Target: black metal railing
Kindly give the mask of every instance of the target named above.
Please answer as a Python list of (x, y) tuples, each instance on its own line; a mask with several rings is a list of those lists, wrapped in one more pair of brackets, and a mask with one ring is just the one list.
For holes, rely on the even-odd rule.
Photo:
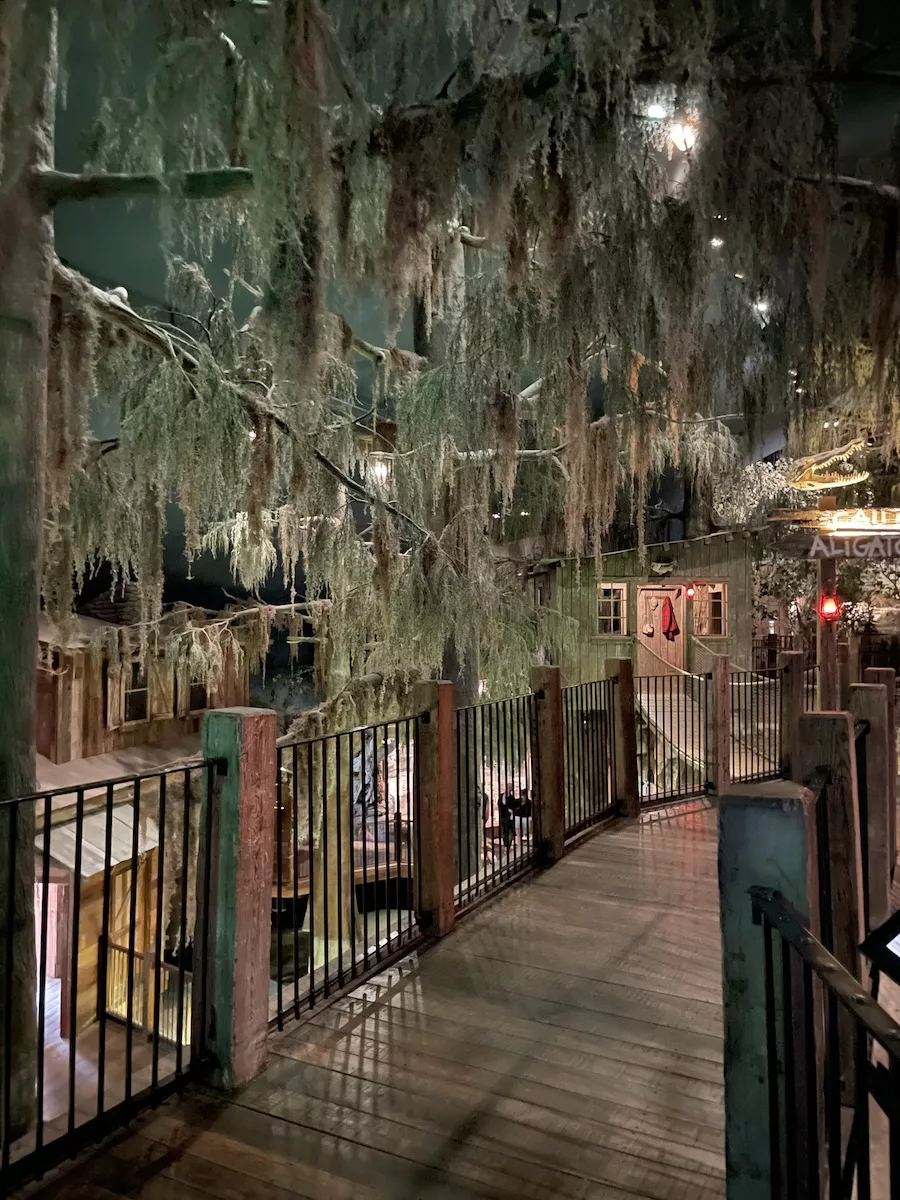
[[(805, 1197), (832, 1200), (900, 1195), (900, 1026), (810, 932), (806, 922), (778, 892), (756, 887), (750, 890), (754, 921), (762, 927), (764, 941), (769, 1129), (770, 1196), (775, 1200)], [(870, 1098), (884, 1117), (871, 1121)], [(882, 1190), (873, 1190), (873, 1180), (879, 1178)]]
[(615, 679), (608, 679), (564, 688), (562, 693), (563, 719), (565, 812), (566, 835), (573, 835), (612, 815), (615, 810), (615, 744), (614, 727)]
[(0, 802), (0, 927), (2, 1030), (0, 1085), (0, 1190), (48, 1169), (185, 1082), (202, 1057), (207, 1005), (201, 947), (207, 945), (210, 884), (210, 809), (214, 776), (224, 765), (207, 762), (40, 793)]
[(879, 637), (864, 633), (860, 640), (860, 667), (862, 671), (868, 668), (892, 668), (896, 673), (900, 673), (900, 637)]
[(804, 712), (812, 712), (816, 711), (818, 706), (817, 701), (818, 674), (819, 668), (816, 663), (805, 668), (804, 673)]
[(270, 1015), (280, 1029), (286, 1015), (298, 1016), (324, 998), (373, 972), (417, 938), (415, 881), (418, 780), (415, 753), (417, 718), (405, 718), (278, 746), (278, 774), (275, 797), (275, 854), (273, 882)]
[(641, 676), (635, 678), (639, 788), (643, 805), (654, 805), (684, 798), (708, 791), (706, 756), (709, 710), (708, 697), (709, 675), (670, 674), (659, 676)]
[(781, 772), (782, 748), (781, 734), (782, 728), (781, 712), (783, 675), (781, 671), (765, 676), (752, 672), (732, 671), (730, 683), (731, 711), (731, 751), (730, 772), (732, 780), (744, 782), (765, 780), (777, 777)]
[(534, 694), (530, 694), (457, 709), (455, 716), (456, 800), (455, 812), (456, 902), (458, 910), (533, 868), (537, 843), (535, 825), (537, 814), (537, 748)]

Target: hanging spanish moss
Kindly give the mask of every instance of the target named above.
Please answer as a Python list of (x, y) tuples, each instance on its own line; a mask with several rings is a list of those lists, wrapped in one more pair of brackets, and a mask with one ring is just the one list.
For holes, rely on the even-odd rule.
[[(61, 46), (87, 38), (100, 67), (96, 113), (85, 138), (85, 169), (139, 173), (142, 190), (154, 192), (174, 319), (134, 311), (124, 294), (99, 290), (59, 263), (55, 271), (47, 438), (44, 603), (53, 620), (63, 620), (80, 579), (103, 562), (140, 587), (143, 626), (154, 631), (161, 617), (161, 546), (168, 502), (183, 509), (189, 559), (204, 549), (227, 555), (233, 575), (255, 595), (279, 568), (292, 599), (301, 562), (323, 650), (316, 662), (329, 695), (342, 694), (352, 678), (434, 674), (450, 641), (483, 677), (520, 683), (545, 635), (500, 537), (516, 523), (548, 552), (599, 553), (618, 508), (629, 508), (640, 544), (651, 483), (672, 465), (701, 487), (734, 470), (746, 453), (716, 416), (737, 411), (751, 436), (772, 413), (784, 419), (795, 454), (815, 451), (845, 413), (882, 435), (886, 454), (900, 443), (898, 224), (889, 196), (836, 178), (836, 94), (827, 83), (853, 56), (852, 3), (764, 4), (756, 23), (727, 0), (696, 6), (636, 0), (527, 9), (457, 0), (287, 0), (145, 4), (91, 0), (61, 8)], [(0, 102), (13, 129), (28, 97), (19, 77), (49, 7), (34, 4), (22, 33), (0, 20)], [(365, 340), (333, 311), (363, 291), (379, 301), (380, 346)], [(116, 436), (92, 443), (91, 416), (101, 406)], [(200, 636), (187, 640), (192, 658), (207, 652)]]

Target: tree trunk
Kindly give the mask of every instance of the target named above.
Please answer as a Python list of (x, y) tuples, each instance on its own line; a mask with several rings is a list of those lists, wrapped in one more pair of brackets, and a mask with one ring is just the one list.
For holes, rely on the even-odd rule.
[[(453, 851), (458, 879), (467, 878), (469, 874), (483, 875), (484, 803), (486, 798), (482, 784), (482, 757), (476, 751), (475, 719), (471, 714), (458, 730), (462, 744), (456, 757), (459, 774), (457, 781), (457, 802), (454, 809)], [(458, 235), (451, 240), (444, 258), (442, 277), (443, 295), (440, 315), (432, 314), (432, 296), (415, 296), (413, 318), (415, 352), (435, 364), (445, 361), (450, 352), (465, 353), (457, 332), (464, 315), (465, 293), (465, 250)], [(479, 671), (476, 651), (469, 647), (459, 647), (452, 635), (443, 648), (442, 678), (454, 684), (454, 709), (465, 708), (477, 703)], [(433, 532), (439, 537), (447, 523), (449, 500), (446, 494), (434, 522)]]
[[(30, 186), (31, 171), (52, 166), (55, 77), (55, 35), (48, 21), (41, 50), (29, 43), (27, 68), (33, 90), (27, 145), (11, 147), (6, 156), (8, 183), (0, 198), (0, 521), (0, 696), (4, 708), (0, 741), (0, 801), (31, 792), (35, 785), (34, 713), (40, 588), (49, 317), (54, 246), (52, 216)], [(12, 1140), (25, 1130), (33, 1114), (36, 1058), (34, 897), (35, 815), (34, 804), (0, 806), (0, 1024), (0, 1079), (9, 1069), (11, 1082), (0, 1130), (9, 1122)]]

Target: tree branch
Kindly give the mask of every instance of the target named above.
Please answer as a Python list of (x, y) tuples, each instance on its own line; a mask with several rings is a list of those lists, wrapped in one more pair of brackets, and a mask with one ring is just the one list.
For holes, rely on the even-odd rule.
[[(54, 267), (54, 292), (91, 303), (102, 319), (127, 331), (138, 340), (168, 357), (175, 358), (189, 375), (201, 367), (199, 359), (179, 343), (173, 342), (165, 332), (133, 310), (113, 293), (104, 292), (78, 273), (66, 267), (57, 260)], [(238, 382), (227, 378), (223, 372), (223, 382), (232, 390), (251, 419), (268, 423), (293, 442), (299, 442), (309, 450), (322, 468), (361, 500), (372, 506), (380, 506), (428, 540), (432, 536), (428, 530), (394, 505), (371, 492), (360, 482), (345, 472), (306, 437), (297, 433), (284, 418), (270, 408), (260, 397)], [(101, 457), (117, 449), (120, 441), (116, 438), (96, 443)]]
[(845, 175), (821, 174), (823, 175), (804, 175), (792, 176), (795, 182), (816, 186), (826, 186), (835, 187), (852, 195), (867, 195), (871, 197), (895, 203), (900, 202), (900, 187)]
[(36, 170), (33, 174), (33, 185), (50, 207), (62, 202), (128, 197), (173, 195), (192, 200), (206, 200), (222, 198), (252, 191), (254, 186), (253, 172), (247, 168), (228, 167), (161, 177), (153, 173), (139, 174), (100, 173), (96, 174), (74, 174), (52, 170)]

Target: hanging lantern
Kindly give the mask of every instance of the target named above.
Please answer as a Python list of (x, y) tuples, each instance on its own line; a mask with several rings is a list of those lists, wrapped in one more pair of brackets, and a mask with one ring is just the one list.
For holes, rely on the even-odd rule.
[(819, 604), (819, 614), (821, 619), (826, 622), (832, 622), (838, 619), (840, 615), (840, 605), (838, 599), (833, 595), (824, 594), (820, 597)]

